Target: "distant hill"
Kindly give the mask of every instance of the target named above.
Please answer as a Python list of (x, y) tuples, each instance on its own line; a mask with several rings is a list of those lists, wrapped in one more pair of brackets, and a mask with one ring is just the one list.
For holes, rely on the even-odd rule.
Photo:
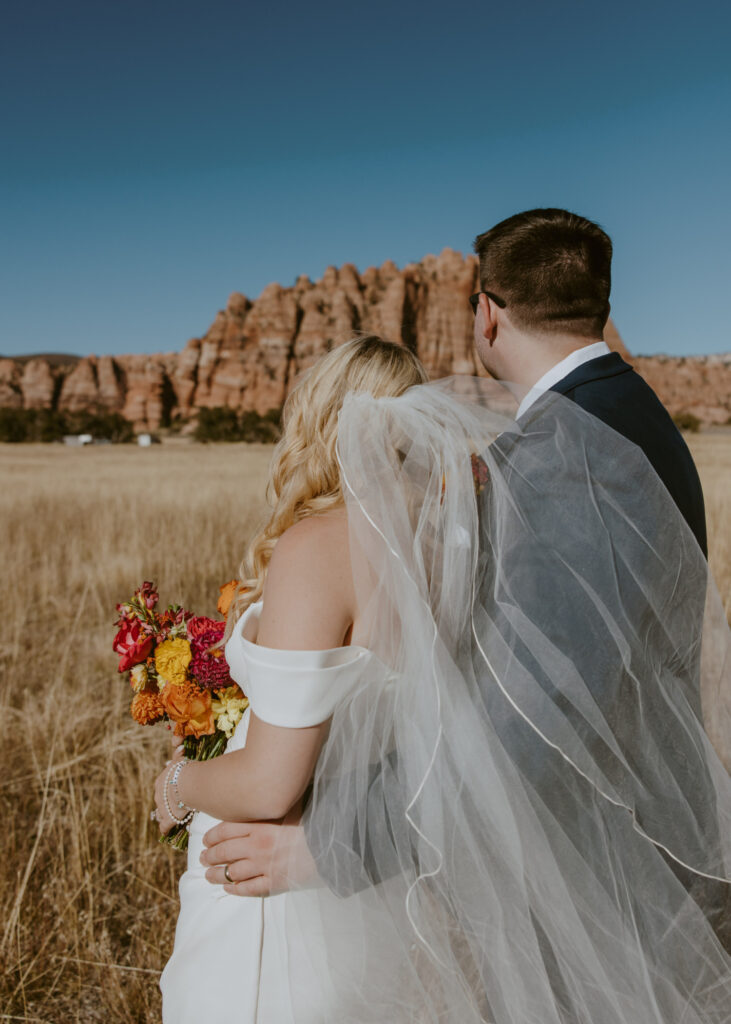
[[(327, 268), (319, 282), (301, 275), (290, 288), (270, 283), (256, 300), (234, 292), (202, 338), (193, 338), (179, 353), (85, 357), (55, 353), (0, 359), (0, 408), (49, 408), (71, 413), (87, 410), (119, 412), (139, 430), (154, 430), (176, 418), (184, 421), (196, 418), (200, 408), (221, 407), (262, 414), (281, 406), (298, 374), (325, 352), (358, 331), (376, 332), (417, 352), (433, 379), (454, 374), (486, 374), (476, 358), (469, 295), (478, 289), (477, 259), (446, 248), (439, 256), (429, 255), (400, 269), (391, 261), (359, 273), (353, 264)], [(671, 357), (631, 357), (611, 320), (605, 332), (606, 341), (645, 376), (674, 416), (689, 415), (702, 423), (731, 423), (731, 356)]]
[(50, 366), (73, 366), (80, 361), (82, 357), (78, 355), (67, 353), (36, 353), (25, 355), (10, 355), (6, 356), (0, 355), (0, 360), (11, 360), (23, 366), (30, 361), (37, 359), (44, 360)]

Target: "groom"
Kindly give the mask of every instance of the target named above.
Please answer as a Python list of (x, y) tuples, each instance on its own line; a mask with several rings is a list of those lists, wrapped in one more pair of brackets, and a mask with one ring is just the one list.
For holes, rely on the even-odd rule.
[[(603, 342), (603, 331), (609, 315), (612, 245), (605, 231), (587, 219), (560, 209), (538, 209), (514, 215), (477, 237), (480, 289), (470, 300), (475, 314), (474, 336), (478, 357), (493, 377), (516, 384), (524, 395), (516, 416), (520, 420), (548, 390), (563, 394), (640, 447), (658, 473), (706, 555), (706, 523), (701, 485), (690, 452), (665, 408), (645, 381)], [(206, 835), (207, 849), (200, 859), (208, 867), (207, 878), (235, 894), (263, 896), (284, 890), (288, 880), (304, 885), (319, 876), (334, 890), (347, 896), (349, 885), (336, 885), (337, 865), (316, 865), (295, 812), (281, 823), (221, 824)], [(353, 837), (342, 836), (343, 847), (353, 850)], [(354, 851), (367, 865), (368, 849)], [(235, 884), (228, 884), (224, 870)]]

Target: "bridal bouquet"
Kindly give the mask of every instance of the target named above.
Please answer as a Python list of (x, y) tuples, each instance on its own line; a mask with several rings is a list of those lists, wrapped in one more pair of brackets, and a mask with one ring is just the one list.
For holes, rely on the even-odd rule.
[[(119, 672), (127, 672), (133, 692), (130, 713), (136, 722), (145, 726), (161, 722), (173, 723), (176, 736), (182, 737), (185, 757), (196, 760), (207, 760), (222, 754), (249, 701), (230, 676), (222, 645), (226, 615), (237, 586), (237, 580), (222, 586), (217, 608), (224, 621), (198, 616), (176, 604), (158, 611), (159, 595), (154, 584), (146, 580), (129, 601), (115, 606), (119, 615), (113, 649), (120, 657)], [(188, 829), (182, 825), (173, 828), (161, 841), (181, 850), (187, 849)]]

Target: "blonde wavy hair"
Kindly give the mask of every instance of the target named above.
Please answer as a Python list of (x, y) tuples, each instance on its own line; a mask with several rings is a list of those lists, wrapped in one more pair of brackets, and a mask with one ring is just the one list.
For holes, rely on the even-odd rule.
[(261, 597), (268, 565), (277, 539), (291, 526), (306, 517), (325, 513), (344, 504), (336, 452), (338, 415), (347, 392), (367, 392), (376, 397), (396, 397), (412, 386), (426, 382), (429, 378), (419, 359), (407, 348), (371, 334), (355, 337), (321, 357), (298, 381), (285, 402), (283, 413), (283, 434), (274, 451), (267, 486), (267, 499), (272, 510), (267, 522), (252, 540), (239, 570), (239, 583), (227, 617), (226, 639), (241, 614)]

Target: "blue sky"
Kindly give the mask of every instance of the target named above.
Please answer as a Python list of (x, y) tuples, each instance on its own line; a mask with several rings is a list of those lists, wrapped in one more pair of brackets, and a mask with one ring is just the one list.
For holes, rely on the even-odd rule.
[(255, 297), (270, 280), (290, 285), (301, 272), (317, 279), (328, 264), (403, 264), (448, 246), (467, 253), (475, 235), (512, 212), (542, 205), (565, 206), (601, 222), (615, 241), (613, 316), (629, 348), (638, 353), (696, 354), (731, 350), (727, 300), (731, 270), (729, 5), (722, 2), (494, 3), (281, 3), (161, 2), (89, 3), (26, 2), (5, 9), (0, 50), (3, 155), (0, 170), (0, 352), (70, 351), (81, 354), (171, 351), (203, 332), (234, 289)]

